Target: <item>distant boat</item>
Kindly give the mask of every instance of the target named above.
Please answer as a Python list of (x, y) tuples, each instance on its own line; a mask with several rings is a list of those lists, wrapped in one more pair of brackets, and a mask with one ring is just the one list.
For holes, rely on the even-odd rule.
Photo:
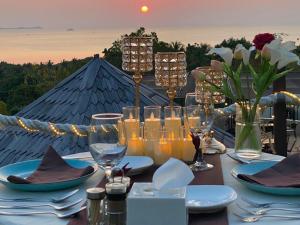
[(72, 28), (68, 28), (67, 31), (74, 31), (74, 29)]

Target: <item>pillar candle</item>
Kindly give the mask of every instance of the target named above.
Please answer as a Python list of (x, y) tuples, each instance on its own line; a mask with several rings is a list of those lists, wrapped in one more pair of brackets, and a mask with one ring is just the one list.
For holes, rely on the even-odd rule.
[(159, 139), (155, 140), (151, 139), (144, 139), (144, 154), (147, 156), (151, 157), (153, 160), (154, 158), (155, 145), (159, 142)]
[(178, 159), (182, 159), (183, 148), (184, 142), (182, 138), (177, 138), (179, 139), (170, 140), (171, 144), (171, 157), (177, 158)]
[(127, 140), (128, 144), (127, 149), (127, 155), (131, 155), (140, 156), (144, 155), (144, 142), (142, 138), (132, 137), (134, 138), (131, 138)]
[(179, 117), (167, 117), (169, 118), (165, 118), (165, 127), (167, 135), (167, 138), (174, 139), (180, 138), (180, 134), (181, 120)]
[(140, 126), (139, 121), (138, 119), (134, 119), (131, 113), (130, 112), (129, 118), (124, 120), (126, 133), (126, 137), (129, 139), (133, 137), (135, 137), (139, 136), (140, 132)]
[(145, 130), (145, 138), (150, 139), (158, 139), (160, 138), (161, 120), (159, 118), (155, 118), (153, 113), (151, 113), (150, 117), (145, 119), (145, 124), (144, 122)]
[(155, 151), (154, 160), (156, 165), (161, 165), (167, 161), (171, 156), (171, 143), (168, 141), (164, 139), (161, 139), (158, 144), (156, 148), (155, 146)]

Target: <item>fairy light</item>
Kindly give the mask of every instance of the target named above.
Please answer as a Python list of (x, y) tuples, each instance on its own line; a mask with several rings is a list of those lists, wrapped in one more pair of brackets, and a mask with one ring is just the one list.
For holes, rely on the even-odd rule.
[(118, 126), (114, 124), (113, 127), (117, 130), (115, 131), (119, 131), (117, 127)]
[(29, 132), (37, 132), (40, 130), (36, 129), (33, 129), (27, 126), (26, 125), (19, 117), (17, 120), (20, 127), (24, 129)]
[(59, 129), (55, 127), (55, 125), (49, 122), (49, 127), (52, 132), (56, 135), (58, 136), (62, 136), (66, 134), (66, 132), (61, 132)]
[(81, 133), (75, 125), (71, 125), (71, 129), (77, 136), (81, 137), (88, 136), (85, 134)]
[(106, 133), (110, 132), (102, 125), (100, 126), (105, 133)]

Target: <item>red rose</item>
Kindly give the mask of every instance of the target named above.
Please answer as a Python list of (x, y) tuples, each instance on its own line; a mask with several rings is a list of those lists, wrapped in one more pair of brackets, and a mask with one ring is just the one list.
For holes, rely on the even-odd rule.
[(272, 34), (268, 33), (264, 33), (256, 35), (253, 41), (253, 42), (255, 45), (256, 49), (261, 50), (263, 49), (264, 45), (269, 43), (273, 41), (275, 38), (276, 37)]

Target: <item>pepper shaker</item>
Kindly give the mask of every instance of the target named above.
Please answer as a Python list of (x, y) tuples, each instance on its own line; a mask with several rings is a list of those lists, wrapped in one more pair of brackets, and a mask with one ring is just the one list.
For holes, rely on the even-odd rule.
[(125, 184), (123, 183), (109, 183), (107, 184), (106, 185), (106, 201), (105, 224), (114, 225), (125, 225), (126, 223), (126, 192), (127, 188)]

